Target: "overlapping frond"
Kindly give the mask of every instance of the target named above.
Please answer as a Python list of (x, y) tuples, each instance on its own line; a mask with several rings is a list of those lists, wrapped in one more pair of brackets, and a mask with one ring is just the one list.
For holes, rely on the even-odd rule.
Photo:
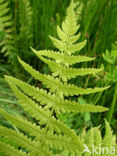
[[(48, 140), (47, 138), (47, 144), (50, 144), (51, 149), (53, 147), (56, 149), (59, 147), (60, 150), (65, 150), (66, 152), (68, 148), (69, 150), (69, 151), (71, 154), (72, 155), (78, 154), (77, 155), (82, 152), (83, 148), (83, 146), (79, 146), (76, 140), (74, 140), (71, 138), (65, 137), (67, 136), (55, 135), (53, 137), (53, 134), (49, 133), (47, 135)], [(56, 140), (58, 140), (57, 142), (56, 144)]]
[(13, 146), (11, 146), (8, 144), (1, 142), (0, 143), (0, 154), (2, 152), (7, 155), (12, 156), (17, 156), (15, 155), (20, 156), (26, 156), (26, 153), (20, 150), (15, 149)]
[(19, 100), (20, 105), (24, 108), (24, 110), (30, 113), (32, 117), (34, 117), (37, 121), (40, 120), (41, 120), (40, 123), (42, 124), (46, 124), (49, 120), (50, 116), (50, 112), (49, 110), (45, 111), (44, 108), (43, 110), (41, 106), (37, 106), (39, 105), (37, 104), (31, 99), (21, 92), (14, 84), (10, 83), (9, 84), (16, 96)]
[[(56, 120), (53, 120), (53, 126), (55, 126), (55, 127), (59, 125), (59, 126), (63, 133), (64, 132), (65, 132), (67, 136), (66, 137), (64, 135), (64, 137), (60, 135), (54, 135), (49, 133), (45, 134), (44, 132), (46, 131), (40, 129), (39, 126), (34, 125), (36, 124), (31, 124), (31, 123), (19, 117), (12, 115), (11, 115), (3, 110), (1, 108), (0, 110), (0, 114), (6, 119), (16, 126), (23, 129), (23, 130), (27, 131), (30, 135), (35, 136), (35, 140), (39, 140), (44, 139), (44, 142), (49, 142), (49, 147), (51, 147), (51, 145), (55, 145), (55, 141), (57, 138), (57, 136), (58, 136), (58, 144), (56, 144), (56, 149), (60, 149), (64, 148), (68, 150), (68, 146), (64, 147), (65, 145), (64, 143), (60, 145), (61, 140), (62, 142), (62, 138), (63, 138), (69, 146), (70, 143), (70, 145), (72, 144), (70, 138), (68, 136), (70, 136), (70, 133), (74, 139), (74, 141), (72, 141), (77, 143), (76, 145), (78, 149), (79, 150), (77, 151), (82, 150), (83, 146), (80, 141), (78, 137), (71, 129), (64, 126), (65, 125), (60, 123), (62, 122), (56, 122)], [(25, 139), (25, 137), (21, 143), (24, 146), (29, 146), (27, 141), (27, 145), (24, 141), (26, 141)], [(34, 145), (31, 146), (39, 146), (38, 143), (34, 142)], [(20, 135), (18, 139), (21, 139), (21, 134), (17, 134), (18, 135)], [(15, 135), (14, 137), (17, 137), (16, 134)], [(12, 133), (15, 133), (15, 132), (12, 131)], [(35, 151), (34, 147), (33, 150)], [(2, 131), (1, 134), (2, 136)], [(9, 136), (10, 138), (10, 133)], [(30, 142), (29, 139), (28, 141)], [(30, 148), (32, 147), (27, 147)], [(15, 117), (15, 121), (14, 119)], [(33, 152), (32, 150), (31, 152)], [(17, 143), (18, 145), (18, 142)]]
[(84, 131), (81, 135), (81, 139), (85, 140), (83, 141), (85, 146), (86, 152), (85, 150), (84, 155), (82, 154), (78, 156), (87, 156), (88, 153), (88, 156), (91, 156), (95, 149), (96, 153), (96, 155), (106, 155), (110, 156), (111, 154), (115, 156), (116, 156), (117, 152), (116, 153), (117, 148), (116, 143), (116, 138), (113, 134), (111, 128), (107, 122), (108, 121), (105, 121), (106, 125), (106, 131), (104, 137), (102, 137), (101, 132), (99, 128), (100, 127), (97, 127), (91, 128), (88, 132)]
[(34, 150), (35, 147), (35, 150), (38, 150), (37, 147), (38, 149), (38, 142), (33, 141), (29, 138), (27, 138), (27, 136), (22, 133), (21, 134), (18, 130), (17, 132), (14, 130), (9, 129), (5, 127), (0, 126), (0, 137), (4, 137), (2, 138), (6, 143), (10, 143), (16, 147), (20, 147), (18, 146), (25, 148), (29, 151), (30, 151)]
[(20, 64), (21, 63), (25, 70), (26, 70), (36, 79), (40, 81), (45, 85), (46, 85), (46, 87), (50, 89), (50, 91), (54, 93), (54, 92), (58, 90), (58, 92), (62, 92), (63, 95), (67, 96), (71, 95), (69, 96), (77, 95), (82, 94), (80, 95), (94, 93), (101, 91), (103, 91), (109, 87), (97, 88), (97, 87), (93, 89), (91, 88), (84, 89), (79, 87), (79, 88), (73, 85), (68, 84), (66, 83), (62, 83), (58, 78), (54, 78), (53, 76), (42, 74), (37, 71), (34, 69), (29, 65), (20, 59), (19, 60)]
[(22, 150), (24, 147), (27, 151), (28, 153), (29, 151), (31, 156), (32, 155), (35, 153), (35, 155), (41, 153), (42, 153), (42, 155), (53, 156), (49, 154), (48, 149), (47, 151), (43, 150), (44, 149), (40, 147), (40, 143), (39, 141), (35, 141), (29, 138), (25, 135), (24, 134), (19, 132), (19, 131), (12, 130), (1, 126), (0, 129), (0, 137), (2, 137), (2, 140), (6, 143), (8, 144), (9, 143), (13, 146), (15, 147), (13, 148), (19, 147), (21, 148), (22, 146)]
[(45, 109), (54, 108), (55, 111), (58, 115), (61, 112), (84, 112), (82, 111), (89, 112), (100, 112), (105, 111), (108, 109), (100, 106), (95, 106), (88, 104), (84, 105), (77, 103), (79, 102), (72, 101), (61, 99), (61, 98), (56, 96), (55, 94), (47, 93), (47, 91), (42, 89), (36, 88), (35, 87), (28, 84), (12, 77), (10, 77), (6, 76), (6, 79), (11, 82), (15, 84), (22, 89), (24, 93), (25, 93), (29, 96), (30, 96), (38, 102), (40, 102), (40, 105), (46, 105), (45, 108)]
[(25, 119), (17, 116), (12, 115), (8, 113), (2, 109), (0, 109), (0, 114), (8, 121), (12, 124), (16, 126), (24, 131), (29, 133), (30, 135), (35, 137), (39, 140), (41, 137), (42, 135), (43, 137), (44, 131), (43, 129), (40, 129), (40, 127), (33, 123), (29, 122)]

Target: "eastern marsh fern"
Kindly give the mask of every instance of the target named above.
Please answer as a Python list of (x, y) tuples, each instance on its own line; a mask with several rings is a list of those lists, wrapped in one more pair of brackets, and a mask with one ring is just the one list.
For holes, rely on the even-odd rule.
[[(95, 59), (84, 56), (75, 56), (74, 54), (82, 49), (86, 44), (86, 40), (79, 43), (77, 43), (81, 33), (76, 34), (80, 26), (77, 23), (75, 12), (74, 9), (75, 5), (72, 0), (67, 12), (67, 16), (65, 20), (62, 24), (62, 29), (58, 25), (57, 31), (59, 39), (50, 36), (52, 41), (55, 46), (60, 51), (45, 50), (37, 51), (32, 48), (32, 50), (43, 62), (47, 63), (52, 72), (52, 75), (46, 75), (39, 72), (32, 68), (31, 66), (24, 62), (19, 58), (19, 61), (26, 71), (28, 71), (33, 77), (41, 82), (48, 89), (41, 89), (30, 85), (22, 81), (15, 78), (9, 76), (5, 76), (5, 78), (9, 84), (18, 99), (18, 101), (24, 110), (24, 111), (28, 113), (28, 117), (23, 117), (15, 116), (7, 112), (0, 108), (0, 114), (8, 121), (13, 125), (12, 129), (0, 126), (0, 151), (3, 155), (14, 156), (18, 155), (23, 156), (27, 155), (30, 156), (45, 156), (60, 155), (67, 156), (69, 155), (74, 156), (78, 156), (83, 155), (84, 145), (84, 137), (77, 135), (74, 130), (71, 129), (66, 125), (57, 119), (57, 115), (61, 113), (70, 112), (102, 112), (108, 110), (108, 109), (100, 106), (96, 106), (88, 104), (84, 105), (79, 104), (78, 102), (69, 100), (69, 96), (80, 95), (94, 93), (107, 89), (109, 87), (91, 89), (91, 88), (84, 89), (70, 84), (68, 82), (71, 78), (75, 78), (78, 76), (83, 76), (89, 74), (94, 74), (98, 72), (102, 71), (102, 69), (89, 68), (81, 68), (76, 69), (71, 67), (73, 64), (82, 62), (91, 61)], [(110, 130), (108, 133), (111, 140)], [(34, 124), (31, 119), (36, 122)], [(109, 127), (108, 125), (107, 129), (108, 131)]]

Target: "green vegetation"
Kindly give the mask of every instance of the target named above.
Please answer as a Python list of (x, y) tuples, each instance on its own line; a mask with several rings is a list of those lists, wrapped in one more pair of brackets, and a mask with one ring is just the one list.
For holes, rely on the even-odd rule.
[[(44, 156), (60, 155), (67, 156), (84, 156), (96, 154), (93, 148), (97, 148), (97, 154), (104, 155), (111, 155), (109, 154), (117, 155), (116, 133), (117, 129), (117, 121), (116, 116), (117, 110), (116, 106), (117, 102), (117, 27), (117, 2), (110, 0), (99, 1), (93, 0), (70, 0), (61, 1), (54, 0), (50, 1), (46, 0), (43, 1), (39, 0), (24, 0), (20, 1), (16, 0), (1, 0), (0, 3), (0, 156), (13, 156), (17, 155)], [(108, 148), (105, 152), (104, 147)]]

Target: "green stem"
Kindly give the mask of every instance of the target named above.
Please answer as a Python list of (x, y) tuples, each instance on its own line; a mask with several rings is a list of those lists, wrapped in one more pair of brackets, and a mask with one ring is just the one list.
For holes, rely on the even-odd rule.
[(116, 82), (115, 89), (115, 90), (112, 103), (110, 110), (107, 117), (108, 122), (110, 123), (114, 112), (114, 108), (116, 103), (117, 95), (117, 84)]

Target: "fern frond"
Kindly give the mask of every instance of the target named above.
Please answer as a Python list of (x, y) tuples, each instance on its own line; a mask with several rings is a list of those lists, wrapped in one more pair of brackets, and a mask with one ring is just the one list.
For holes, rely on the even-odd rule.
[(44, 134), (44, 130), (42, 129), (39, 128), (41, 127), (34, 125), (36, 124), (31, 124), (33, 123), (29, 122), (26, 120), (20, 117), (12, 115), (8, 113), (2, 109), (0, 109), (0, 114), (8, 121), (12, 124), (18, 127), (19, 128), (20, 128), (24, 131), (29, 133), (30, 135), (36, 137), (39, 141), (40, 139)]
[[(37, 119), (35, 120), (42, 120), (38, 123), (43, 124), (48, 123), (50, 127), (50, 129), (52, 129), (56, 131), (57, 129), (57, 133), (59, 131), (65, 132), (64, 133), (69, 136), (70, 134), (74, 135), (73, 134), (75, 135), (76, 134), (72, 132), (74, 131), (71, 131), (68, 127), (57, 120), (54, 117), (50, 118), (50, 116), (49, 111), (46, 111), (42, 109), (43, 108), (37, 106), (34, 102), (35, 101), (33, 101), (25, 95), (18, 90), (17, 87), (10, 83), (9, 85), (10, 85), (15, 94), (18, 98), (20, 103), (26, 111), (27, 110), (32, 116), (33, 117)], [(56, 103), (55, 106), (56, 108)]]
[(18, 148), (19, 147), (25, 148), (28, 151), (26, 152), (30, 152), (30, 155), (33, 155), (35, 152), (35, 155), (41, 153), (42, 155), (53, 156), (49, 154), (48, 149), (47, 151), (43, 150), (43, 148), (40, 149), (40, 142), (36, 141), (32, 141), (32, 140), (22, 133), (21, 134), (18, 130), (17, 132), (13, 130), (3, 127), (0, 127), (0, 137), (2, 137), (2, 139), (5, 143), (9, 143), (13, 145), (13, 146)]
[[(76, 68), (78, 69), (74, 68), (69, 68), (63, 67), (61, 66), (60, 68), (58, 67), (60, 71), (59, 75), (60, 77), (60, 79), (61, 77), (63, 81), (66, 81), (72, 78), (76, 78), (78, 76), (84, 76), (90, 74), (94, 74), (99, 72), (103, 70), (102, 69), (88, 68), (82, 68), (80, 69)], [(55, 70), (53, 65), (51, 68), (54, 73), (56, 70), (55, 71), (56, 67), (55, 65)]]
[[(52, 136), (54, 135), (50, 133), (47, 133), (47, 140), (49, 140), (45, 143), (50, 144), (50, 147), (54, 147), (56, 149), (59, 147), (60, 150), (67, 150), (67, 152), (69, 148), (69, 152), (73, 155), (77, 154), (77, 155), (81, 152), (83, 151), (83, 146), (79, 146), (79, 142), (78, 144), (77, 140), (73, 140), (72, 138), (65, 137), (67, 136), (56, 135)], [(56, 142), (57, 139), (57, 144)]]
[(18, 150), (8, 144), (6, 144), (2, 142), (0, 142), (0, 152), (4, 152), (6, 155), (11, 156), (17, 156), (15, 155), (20, 156), (26, 156), (26, 153), (21, 151), (22, 150)]
[[(23, 106), (24, 110), (28, 111), (32, 116), (33, 117), (37, 120), (41, 120), (40, 121), (39, 123), (42, 124), (49, 124), (49, 128), (58, 132), (62, 132), (66, 135), (69, 136), (71, 135), (76, 137), (75, 133), (72, 133), (74, 132), (70, 130), (67, 126), (63, 124), (58, 120), (57, 121), (54, 117), (50, 118), (50, 116), (49, 111), (45, 111), (40, 107), (39, 107), (30, 99), (22, 93), (14, 86), (11, 83), (10, 85), (13, 90), (15, 94), (19, 99), (20, 104)], [(80, 144), (80, 141), (79, 142)]]
[(98, 146), (102, 143), (102, 139), (101, 132), (99, 129), (99, 127), (95, 127), (93, 128), (94, 132), (93, 131), (94, 135), (93, 134), (94, 138), (94, 143), (97, 147)]
[(29, 112), (32, 116), (33, 117), (38, 121), (38, 120), (42, 120), (38, 123), (43, 124), (45, 124), (49, 121), (50, 117), (50, 112), (49, 110), (45, 111), (44, 108), (43, 110), (41, 106), (37, 106), (39, 105), (35, 103), (32, 99), (28, 97), (19, 90), (14, 84), (10, 83), (9, 84), (16, 96), (19, 100), (20, 105), (24, 108), (25, 111)]
[(8, 7), (9, 3), (7, 2), (1, 1), (0, 4), (0, 32), (4, 33), (3, 34), (1, 37), (0, 42), (0, 47), (2, 48), (1, 51), (3, 53), (6, 55), (8, 55), (14, 51), (15, 50), (14, 45), (13, 31), (12, 26), (13, 28), (12, 18), (10, 14), (9, 15), (9, 11), (10, 11)]
[(0, 137), (4, 137), (2, 139), (5, 141), (3, 142), (9, 143), (15, 146), (16, 146), (20, 147), (18, 146), (25, 148), (29, 151), (34, 150), (34, 149), (37, 150), (38, 148), (38, 142), (32, 141), (31, 139), (27, 138), (27, 136), (22, 133), (21, 134), (18, 130), (17, 132), (13, 130), (9, 129), (5, 127), (0, 126)]
[(76, 14), (74, 10), (75, 6), (75, 3), (72, 1), (74, 0), (72, 0), (70, 5), (69, 6), (67, 10), (67, 13), (65, 21), (62, 23), (62, 28), (65, 33), (69, 36), (74, 36), (72, 35), (76, 34), (77, 30), (78, 32), (79, 26), (78, 24), (77, 26), (77, 23)]
[(63, 42), (67, 42), (73, 44), (74, 43), (80, 38), (81, 34), (81, 33), (76, 34), (78, 35), (70, 36), (69, 39), (68, 41), (68, 35), (64, 32), (62, 30), (58, 25), (57, 27), (57, 32), (58, 36)]
[[(20, 117), (17, 117), (13, 115), (11, 115), (3, 110), (1, 108), (0, 110), (0, 114), (6, 119), (16, 126), (17, 126), (28, 132), (30, 133), (28, 134), (32, 134), (31, 135), (36, 137), (35, 140), (40, 140), (41, 138), (45, 137), (45, 141), (45, 142), (49, 142), (49, 146), (53, 144), (54, 147), (55, 142), (53, 138), (55, 138), (58, 136), (54, 135), (51, 134), (51, 138), (50, 139), (50, 134), (47, 134), (46, 137), (43, 135), (45, 135), (44, 131), (41, 131), (39, 127), (34, 125), (35, 124), (32, 124), (29, 122), (23, 120), (22, 117), (20, 120)], [(71, 129), (66, 127), (66, 129), (63, 123), (62, 125), (61, 122), (57, 121), (59, 122), (56, 122), (55, 120), (55, 123), (53, 119), (53, 125), (56, 126), (57, 126), (57, 123), (59, 123), (58, 124), (60, 128), (61, 130), (62, 128), (62, 132), (66, 132), (66, 135), (69, 136), (70, 136), (70, 133), (74, 139), (75, 140), (71, 143), (70, 139), (67, 137), (65, 137), (61, 136), (62, 139), (62, 137), (65, 138), (66, 141), (68, 145), (73, 143), (74, 141), (77, 142), (77, 148), (80, 147), (79, 149), (83, 149), (81, 148), (83, 147), (79, 139), (78, 138), (78, 137)], [(56, 144), (57, 149), (62, 149), (60, 148), (64, 147), (65, 144), (61, 144), (61, 146), (59, 145), (59, 141), (58, 143), (57, 146)], [(60, 137), (57, 138), (61, 140), (60, 141), (62, 141), (60, 138)], [(15, 121), (14, 119), (15, 117)]]
[[(17, 128), (17, 131), (4, 127), (0, 127), (0, 144), (2, 144), (1, 149), (3, 149), (3, 153), (5, 153), (4, 148), (8, 145), (8, 151), (13, 149), (14, 151), (19, 148), (23, 150), (17, 154), (21, 155), (22, 154), (30, 156), (50, 156), (55, 155), (52, 150), (57, 150), (60, 155), (68, 156), (69, 155), (73, 156), (78, 155), (84, 155), (83, 150), (83, 143), (87, 142), (90, 148), (90, 144), (94, 142), (95, 134), (98, 131), (93, 132), (93, 128), (86, 138), (87, 139), (82, 138), (80, 141), (80, 137), (70, 128), (65, 124), (59, 120), (58, 121), (57, 115), (61, 113), (72, 112), (78, 113), (79, 112), (102, 112), (107, 110), (107, 108), (87, 104), (83, 105), (80, 104), (75, 101), (70, 101), (68, 97), (69, 96), (88, 94), (97, 92), (102, 91), (109, 87), (97, 88), (90, 88), (84, 89), (73, 85), (68, 83), (67, 79), (75, 78), (77, 76), (83, 76), (88, 74), (92, 74), (100, 71), (103, 69), (88, 68), (84, 69), (82, 68), (76, 69), (69, 67), (70, 65), (82, 62), (91, 61), (94, 59), (89, 57), (81, 56), (77, 56), (71, 55), (82, 49), (86, 45), (86, 40), (79, 43), (76, 42), (80, 37), (80, 33), (76, 34), (80, 27), (77, 24), (76, 14), (74, 10), (75, 6), (72, 0), (67, 12), (67, 16), (65, 20), (62, 24), (62, 29), (58, 25), (57, 30), (60, 40), (53, 37), (51, 37), (55, 46), (61, 51), (59, 52), (48, 51), (44, 51), (36, 52), (33, 48), (33, 52), (43, 61), (48, 64), (48, 65), (52, 71), (53, 76), (43, 74), (37, 71), (30, 66), (19, 58), (19, 61), (26, 71), (28, 71), (35, 79), (40, 81), (46, 86), (47, 90), (36, 88), (26, 83), (14, 78), (7, 76), (5, 76), (6, 79), (18, 100), (19, 103), (25, 111), (29, 113), (28, 118), (16, 116), (6, 112), (2, 109), (0, 109), (0, 114), (4, 119), (8, 121)], [(27, 0), (21, 1), (26, 4), (27, 8), (30, 6)], [(29, 122), (30, 118), (34, 118), (34, 121), (36, 124)], [(20, 31), (22, 32), (27, 28), (22, 26)], [(11, 155), (10, 153), (6, 153), (7, 155)], [(98, 136), (101, 138), (99, 132)], [(90, 140), (88, 136), (92, 137)], [(28, 32), (24, 32), (26, 34)], [(17, 150), (15, 154), (18, 152)]]
[(63, 42), (51, 36), (50, 37), (50, 38), (52, 41), (55, 47), (61, 51), (61, 52), (65, 52), (69, 54), (70, 55), (81, 50), (83, 48), (84, 48), (86, 44), (86, 40), (82, 41), (82, 42), (71, 45), (72, 44), (68, 45), (67, 45)]
[(56, 113), (59, 114), (57, 112), (59, 111), (63, 113), (68, 112), (101, 112), (109, 110), (108, 109), (104, 107), (100, 106), (96, 106), (89, 104), (84, 104), (86, 105), (80, 104), (76, 103), (78, 102), (66, 100), (61, 102), (59, 100), (59, 102), (55, 109)]
[[(73, 138), (74, 135), (70, 132), (72, 131), (68, 129), (70, 128), (64, 127), (66, 126), (52, 117), (51, 119), (50, 116), (47, 116), (48, 115), (45, 111), (45, 114), (44, 111), (45, 110), (40, 109), (43, 111), (41, 112), (40, 110), (36, 108), (37, 109), (33, 108), (30, 108), (29, 105), (32, 106), (30, 105), (34, 106), (34, 102), (28, 98), (24, 95), (22, 94), (12, 85), (11, 87), (16, 94), (17, 97), (18, 95), (19, 101), (21, 98), (22, 102), (23, 103), (19, 103), (24, 106), (22, 107), (27, 110), (32, 116), (38, 120), (42, 119), (40, 120), (42, 121), (38, 123), (43, 124), (47, 123), (47, 120), (49, 124), (49, 128), (56, 131), (57, 130), (58, 132), (58, 129), (61, 129), (64, 134), (64, 131), (66, 135), (66, 131), (68, 135), (69, 134), (68, 136), (70, 136), (69, 131), (72, 135)], [(72, 143), (72, 146), (71, 145), (69, 140), (69, 143), (67, 138), (66, 143), (67, 141), (67, 147), (64, 145), (66, 145), (65, 140), (63, 136), (60, 138), (60, 142), (61, 141), (63, 137), (64, 141), (63, 146), (62, 143), (60, 148), (59, 139), (59, 135), (58, 138), (58, 146), (56, 143), (56, 146), (54, 146), (55, 142), (54, 139), (52, 138), (55, 138), (55, 135), (51, 138), (52, 140), (49, 139), (48, 141), (48, 137), (47, 135), (46, 142), (49, 141), (51, 145), (52, 143), (53, 147), (56, 147), (59, 149), (59, 148), (61, 149), (62, 147), (67, 148), (69, 147), (70, 145), (72, 148), (71, 148), (70, 152), (74, 152), (72, 153), (78, 152), (74, 150), (75, 146), (73, 149), (73, 141)], [(77, 145), (78, 148), (78, 145), (80, 145), (80, 142), (78, 138), (77, 140), (77, 144), (75, 142), (75, 145)], [(44, 113), (45, 116), (42, 116), (42, 114), (40, 117), (40, 114)], [(34, 111), (36, 110), (37, 112)], [(50, 133), (49, 136), (50, 138)], [(82, 147), (81, 145), (80, 148)], [(24, 98), (24, 102), (23, 100)], [(46, 116), (46, 117), (46, 118), (44, 117)], [(76, 140), (75, 138), (74, 140)], [(54, 141), (54, 143), (52, 142)]]
[(55, 95), (56, 94), (47, 93), (47, 91), (45, 90), (37, 88), (39, 87), (35, 88), (35, 87), (28, 84), (24, 82), (9, 76), (5, 76), (6, 79), (14, 84), (15, 84), (23, 90), (23, 92), (35, 99), (36, 101), (40, 102), (40, 105), (47, 105), (48, 107), (49, 108), (50, 108), (55, 105), (57, 104), (55, 103), (59, 100), (58, 99)]
[(20, 34), (19, 35), (22, 39), (22, 37), (26, 37), (27, 40), (28, 38), (29, 42), (33, 35), (32, 29), (31, 31), (32, 27), (32, 9), (30, 3), (30, 1), (28, 0), (21, 0), (23, 1), (19, 1), (19, 9), (20, 7), (19, 11), (20, 21), (21, 26), (20, 29)]
[(117, 137), (113, 136), (113, 133), (109, 124), (107, 121), (105, 121), (106, 125), (106, 130), (105, 135), (103, 141), (103, 146), (108, 147), (114, 147), (116, 144), (116, 138)]
[(59, 65), (58, 62), (55, 62), (51, 60), (46, 59), (40, 55), (38, 55), (39, 58), (46, 63), (47, 63), (53, 73), (54, 76), (58, 76), (59, 74), (60, 78), (62, 78), (63, 81), (67, 81), (67, 79), (70, 80), (68, 79), (75, 78), (77, 76), (83, 76), (89, 74), (94, 74), (103, 70), (103, 69), (88, 68), (84, 68), (78, 69), (80, 68), (75, 69), (77, 68), (64, 67), (63, 65)]
[(38, 58), (40, 58), (40, 54), (42, 56), (46, 56), (55, 60), (57, 61), (55, 62), (62, 63), (68, 66), (69, 65), (71, 65), (82, 62), (92, 61), (96, 58), (85, 57), (87, 56), (83, 56), (77, 55), (79, 56), (72, 56), (74, 55), (70, 56), (66, 55), (62, 53), (60, 53), (56, 51), (57, 52), (50, 50), (44, 50), (36, 51), (35, 49), (31, 48), (33, 52), (37, 55)]
[(75, 68), (65, 67), (61, 65), (60, 65), (57, 63), (51, 60), (52, 61), (43, 58), (41, 57), (40, 59), (47, 63), (53, 73), (54, 76), (60, 76), (60, 78), (64, 81), (66, 81), (72, 78), (74, 78), (78, 76), (83, 76), (89, 74), (94, 74), (99, 72), (103, 70), (103, 69), (87, 68), (79, 68), (81, 69), (77, 68), (77, 69)]
[(76, 95), (80, 95), (78, 94), (83, 95), (84, 94), (85, 95), (94, 93), (103, 91), (109, 88), (109, 86), (105, 87), (101, 88), (103, 87), (97, 88), (99, 87), (92, 88), (94, 89), (90, 88), (84, 89), (80, 87), (77, 87), (73, 85), (68, 84), (64, 83), (66, 84), (60, 86), (59, 89), (65, 96), (69, 96), (70, 95), (71, 96)]
[(42, 74), (37, 71), (31, 67), (31, 66), (24, 62), (20, 59), (19, 60), (20, 64), (21, 63), (25, 70), (26, 70), (36, 79), (40, 81), (45, 85), (46, 85), (46, 87), (50, 89), (50, 91), (54, 93), (57, 89), (58, 91), (63, 93), (63, 95), (67, 96), (71, 95), (69, 96), (77, 95), (81, 94), (81, 95), (86, 94), (97, 93), (95, 92), (103, 91), (109, 88), (110, 87), (97, 88), (97, 87), (93, 89), (89, 88), (85, 89), (79, 87), (79, 88), (73, 85), (72, 85), (65, 83), (64, 84), (57, 78), (55, 78), (51, 76)]
[(83, 41), (79, 43), (76, 43), (80, 37), (80, 33), (76, 34), (80, 26), (78, 25), (77, 24), (76, 12), (74, 10), (75, 5), (72, 0), (71, 3), (67, 10), (67, 14), (66, 18), (64, 22), (62, 22), (62, 30), (58, 25), (57, 29), (57, 33), (60, 39), (60, 40), (55, 38), (51, 36), (50, 37), (50, 38), (52, 41), (55, 47), (61, 51), (59, 52), (63, 52), (67, 55), (70, 55), (81, 50), (86, 44), (86, 40)]
[[(91, 153), (89, 153), (89, 156), (93, 154), (90, 154), (94, 151), (93, 150), (92, 144), (94, 146), (94, 150), (96, 147), (98, 150), (97, 149), (98, 153), (96, 155), (98, 154), (101, 155), (108, 155), (110, 156), (111, 154), (110, 155), (111, 148), (114, 148), (115, 150), (112, 155), (117, 156), (115, 155), (117, 154), (116, 149), (117, 149), (116, 142), (116, 138), (112, 133), (112, 131), (108, 123), (107, 122), (106, 120), (106, 132), (104, 137), (102, 137), (101, 132), (99, 128), (100, 127), (97, 127), (91, 128), (87, 133), (86, 130), (81, 134), (81, 139), (85, 140), (83, 142), (87, 147), (90, 151)], [(105, 148), (109, 151), (107, 153), (106, 149), (104, 152), (104, 148)], [(84, 154), (84, 156), (86, 155), (87, 156), (88, 153), (87, 152), (85, 153)], [(101, 149), (99, 154), (99, 147)], [(81, 156), (83, 155), (83, 154), (80, 155)]]
[(46, 105), (45, 108), (46, 109), (48, 109), (52, 107), (58, 115), (61, 111), (62, 113), (67, 112), (84, 112), (82, 111), (89, 112), (98, 112), (107, 111), (108, 109), (104, 107), (98, 106), (88, 105), (90, 104), (83, 105), (78, 103), (74, 101), (64, 100), (58, 97), (54, 94), (47, 93), (46, 91), (41, 89), (40, 91), (39, 88), (36, 88), (26, 83), (12, 77), (6, 76), (5, 77), (6, 79), (11, 82), (15, 84), (23, 90), (23, 92), (30, 96), (37, 101), (40, 102), (41, 105)]

